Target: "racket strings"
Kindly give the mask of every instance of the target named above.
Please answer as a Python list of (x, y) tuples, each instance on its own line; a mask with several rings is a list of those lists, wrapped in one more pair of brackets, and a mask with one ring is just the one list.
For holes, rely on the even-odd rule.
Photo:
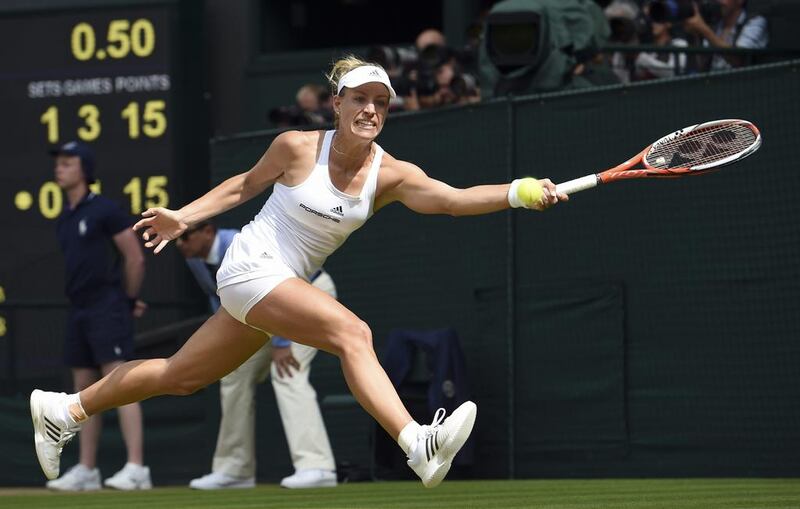
[(654, 145), (646, 157), (647, 164), (655, 168), (664, 169), (694, 167), (718, 162), (743, 152), (750, 148), (757, 141), (757, 135), (751, 128), (746, 125), (732, 123), (700, 128), (678, 136), (660, 144)]

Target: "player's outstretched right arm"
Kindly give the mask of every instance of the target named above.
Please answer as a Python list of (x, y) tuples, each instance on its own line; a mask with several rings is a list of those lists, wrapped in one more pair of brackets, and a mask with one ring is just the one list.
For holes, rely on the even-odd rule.
[(146, 242), (144, 247), (153, 248), (155, 253), (159, 253), (169, 241), (178, 237), (192, 225), (220, 214), (245, 202), (264, 191), (276, 181), (297, 154), (303, 142), (303, 133), (296, 131), (289, 131), (279, 135), (260, 159), (249, 171), (237, 175), (226, 180), (212, 189), (204, 195), (178, 210), (173, 210), (162, 208), (151, 208), (142, 213), (143, 218), (134, 225), (134, 231), (142, 230), (142, 236)]

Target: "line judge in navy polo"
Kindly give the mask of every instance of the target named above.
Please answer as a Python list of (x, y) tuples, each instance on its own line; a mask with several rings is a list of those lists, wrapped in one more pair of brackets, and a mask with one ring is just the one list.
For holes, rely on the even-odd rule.
[[(71, 368), (75, 391), (83, 390), (133, 356), (133, 319), (144, 314), (147, 305), (138, 298), (145, 272), (144, 256), (139, 242), (131, 227), (133, 220), (118, 204), (105, 197), (91, 192), (88, 186), (95, 181), (95, 159), (92, 150), (85, 144), (73, 141), (53, 149), (55, 181), (65, 194), (67, 203), (56, 223), (57, 238), (65, 259), (65, 292), (70, 304), (64, 347), (65, 364)], [(47, 483), (53, 489), (73, 490), (98, 489), (100, 474), (96, 467), (96, 458), (102, 423), (98, 416), (80, 430), (80, 462), (60, 478)], [(114, 487), (114, 480), (120, 475), (130, 476), (132, 472), (149, 481), (149, 473), (143, 463), (143, 439), (141, 406), (135, 403), (119, 408), (120, 422), (126, 446), (128, 463), (135, 465), (107, 480), (106, 486)]]

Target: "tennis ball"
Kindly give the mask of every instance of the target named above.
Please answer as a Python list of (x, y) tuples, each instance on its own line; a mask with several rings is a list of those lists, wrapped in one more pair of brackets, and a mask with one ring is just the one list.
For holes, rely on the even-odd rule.
[(529, 177), (522, 179), (517, 189), (517, 196), (524, 207), (529, 208), (541, 200), (543, 195), (543, 189), (539, 181), (534, 178)]

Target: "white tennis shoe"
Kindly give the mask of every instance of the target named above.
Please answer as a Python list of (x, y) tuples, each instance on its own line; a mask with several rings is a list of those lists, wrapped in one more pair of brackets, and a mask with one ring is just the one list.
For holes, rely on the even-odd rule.
[(40, 465), (46, 477), (52, 480), (58, 478), (60, 467), (60, 456), (63, 448), (75, 435), (80, 429), (82, 425), (72, 422), (67, 416), (68, 395), (64, 393), (47, 392), (36, 389), (30, 394), (30, 406), (34, 432), (34, 440), (36, 452)]
[(206, 490), (211, 490), (235, 488), (255, 488), (255, 477), (241, 478), (227, 475), (221, 472), (212, 472), (201, 477), (191, 480), (189, 485), (191, 489)]
[(431, 425), (421, 425), (418, 431), (416, 442), (411, 445), (408, 454), (408, 464), (421, 479), (425, 487), (430, 488), (438, 486), (447, 474), (454, 458), (468, 438), (471, 432), (476, 418), (477, 408), (473, 402), (469, 401), (459, 406), (448, 418), (444, 419), (445, 410), (441, 408), (437, 411)]
[(151, 480), (149, 467), (127, 462), (122, 469), (109, 478), (105, 479), (104, 484), (107, 487), (119, 490), (127, 491), (136, 490), (148, 490), (152, 488), (152, 484)]
[(281, 487), (293, 489), (337, 487), (337, 477), (335, 472), (321, 469), (301, 469), (296, 471), (293, 475), (283, 478), (280, 483)]
[(47, 481), (46, 487), (53, 490), (62, 491), (93, 491), (102, 489), (100, 481), (101, 477), (99, 469), (96, 468), (90, 469), (79, 463), (66, 471), (60, 478), (53, 480)]

